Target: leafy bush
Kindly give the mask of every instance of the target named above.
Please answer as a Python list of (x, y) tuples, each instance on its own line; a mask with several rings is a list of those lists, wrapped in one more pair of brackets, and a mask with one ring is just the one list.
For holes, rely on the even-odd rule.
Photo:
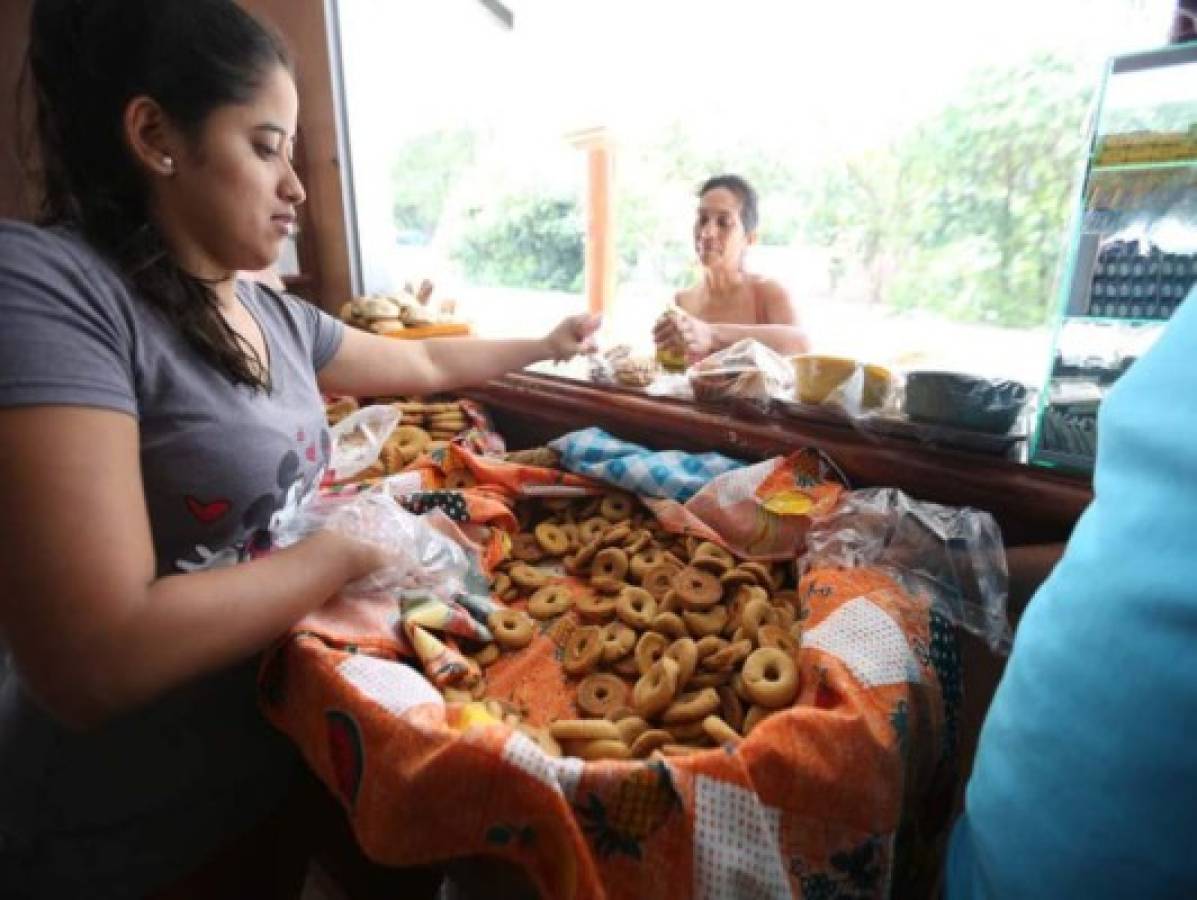
[(581, 215), (575, 200), (558, 197), (530, 195), (509, 195), (492, 205), (471, 210), (460, 236), (452, 248), (452, 256), (474, 282), (496, 286), (532, 288), (580, 293), (584, 279), (584, 242)]

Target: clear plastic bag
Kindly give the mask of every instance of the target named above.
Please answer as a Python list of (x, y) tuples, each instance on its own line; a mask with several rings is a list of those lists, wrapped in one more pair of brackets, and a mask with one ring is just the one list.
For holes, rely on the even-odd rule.
[(666, 373), (659, 376), (645, 388), (645, 393), (651, 396), (663, 397), (688, 401), (693, 401), (695, 398), (694, 391), (690, 382), (686, 375), (679, 373)]
[(931, 425), (939, 425), (998, 435), (1008, 433), (1017, 422), (1026, 405), (1030, 392), (1024, 384), (1007, 379), (995, 379), (958, 372), (928, 371), (909, 371), (905, 378), (903, 412), (910, 421)]
[(995, 653), (1008, 654), (1013, 639), (1006, 612), (1008, 578), (1003, 543), (998, 525), (989, 513), (969, 508), (957, 508), (916, 501), (895, 488), (873, 488), (846, 493), (834, 512), (813, 522), (807, 537), (806, 568), (873, 566), (885, 570), (912, 592), (930, 596), (935, 609), (951, 621), (983, 639)]
[(388, 492), (372, 491), (349, 496), (327, 495), (316, 498), (275, 535), (276, 547), (286, 547), (318, 531), (332, 530), (385, 548), (389, 560), (386, 566), (346, 586), (341, 592), (348, 596), (386, 592), (401, 597), (412, 594), (452, 601), (469, 592), (471, 564), (464, 548), (434, 528), (421, 517), (408, 512)]
[(690, 367), (686, 373), (697, 401), (719, 403), (737, 402), (745, 403), (767, 412), (774, 397), (789, 397), (793, 394), (794, 376), (792, 367), (787, 359), (756, 340), (744, 339), (719, 352), (714, 353)]
[(820, 354), (802, 354), (791, 359), (795, 372), (795, 389), (792, 401), (801, 407), (830, 410), (853, 419), (869, 415), (891, 403), (897, 382), (892, 373), (883, 366), (860, 363), (854, 359)]
[(605, 351), (590, 353), (586, 358), (588, 369), (589, 380), (595, 384), (612, 385), (616, 384), (615, 367), (617, 362), (628, 355), (629, 349), (623, 344)]
[(338, 422), (330, 431), (332, 446), (329, 474), (333, 481), (342, 481), (351, 478), (365, 470), (377, 461), (385, 443), (399, 423), (402, 414), (392, 405), (374, 405), (359, 409)]

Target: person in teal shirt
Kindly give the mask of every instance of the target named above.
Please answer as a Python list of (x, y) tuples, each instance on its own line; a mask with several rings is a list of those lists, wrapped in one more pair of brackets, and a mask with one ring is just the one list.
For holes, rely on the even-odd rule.
[(1189, 298), (1155, 345), (1113, 388), (1101, 407), (1093, 502), (1080, 519), (1060, 561), (1032, 599), (1019, 626), (1011, 656), (983, 727), (963, 813), (953, 832), (946, 879), (947, 898), (1141, 898), (1197, 896), (1197, 364), (1197, 303)]

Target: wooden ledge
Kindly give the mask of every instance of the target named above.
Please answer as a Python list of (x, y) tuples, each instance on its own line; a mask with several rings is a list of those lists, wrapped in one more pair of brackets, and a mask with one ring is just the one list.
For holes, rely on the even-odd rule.
[(536, 445), (578, 428), (598, 426), (621, 438), (658, 449), (720, 452), (747, 460), (763, 459), (807, 446), (819, 448), (839, 464), (855, 486), (895, 486), (922, 500), (985, 509), (997, 517), (1008, 544), (1064, 540), (1093, 495), (1088, 480), (999, 458), (929, 447), (910, 441), (861, 432), (848, 424), (758, 413), (653, 397), (630, 389), (597, 386), (589, 383), (542, 374), (516, 373), (464, 393), (489, 407), (513, 449)]

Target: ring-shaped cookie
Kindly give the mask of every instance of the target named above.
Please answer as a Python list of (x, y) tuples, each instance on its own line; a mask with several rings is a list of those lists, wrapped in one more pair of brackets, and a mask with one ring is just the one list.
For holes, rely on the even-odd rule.
[(616, 604), (616, 597), (609, 595), (592, 594), (584, 592), (575, 598), (574, 607), (581, 617), (589, 621), (599, 623), (606, 623), (614, 616)]
[(593, 575), (590, 580), (590, 585), (597, 591), (606, 595), (618, 595), (626, 585), (624, 581), (605, 575)]
[(725, 572), (719, 576), (720, 580), (724, 587), (725, 591), (731, 591), (742, 585), (757, 585), (755, 577), (749, 573), (742, 570), (739, 566)]
[(634, 714), (634, 711), (629, 710), (629, 715), (618, 720), (614, 720), (623, 740), (630, 747), (641, 734), (648, 730), (649, 726), (645, 720)]
[(750, 640), (756, 641), (759, 628), (766, 624), (776, 624), (776, 616), (773, 608), (767, 601), (757, 599), (750, 602), (746, 605), (742, 614), (740, 626)]
[(629, 536), (623, 543), (623, 549), (630, 555), (641, 552), (648, 548), (651, 542), (651, 534), (645, 529), (638, 529), (631, 532)]
[(725, 648), (729, 642), (718, 636), (707, 636), (696, 640), (696, 648), (698, 655), (700, 661), (706, 657)]
[(534, 635), (534, 623), (524, 612), (512, 609), (500, 609), (491, 613), (487, 619), (487, 624), (497, 643), (505, 649), (512, 650), (521, 649), (531, 643)]
[(732, 642), (726, 647), (703, 658), (700, 666), (706, 671), (716, 672), (733, 670), (743, 662), (753, 650), (753, 643), (748, 640), (738, 640)]
[(742, 739), (739, 733), (720, 717), (713, 714), (703, 719), (702, 724), (708, 736), (717, 744), (739, 744)]
[(597, 540), (585, 543), (572, 555), (572, 563), (568, 562), (570, 558), (566, 557), (567, 565), (572, 565), (576, 573), (580, 573), (586, 571), (589, 567), (594, 557), (601, 547)]
[(638, 551), (632, 551), (629, 568), (632, 577), (638, 580), (642, 579), (648, 570), (667, 564), (668, 558), (663, 550), (653, 547), (647, 547)]
[(665, 636), (653, 631), (645, 631), (639, 638), (634, 651), (638, 670), (642, 676), (664, 655), (669, 643)]
[(796, 664), (790, 656), (778, 648), (761, 648), (752, 652), (745, 661), (741, 673), (745, 689), (754, 704), (767, 709), (776, 709), (792, 703), (798, 692), (798, 672)]
[(620, 734), (614, 723), (601, 719), (563, 719), (552, 722), (548, 727), (549, 733), (558, 741), (620, 740)]
[(671, 733), (663, 729), (650, 729), (640, 734), (631, 745), (631, 754), (637, 758), (643, 758), (664, 746), (672, 743), (674, 739)]
[(678, 665), (674, 660), (663, 657), (646, 673), (636, 682), (633, 691), (633, 705), (638, 715), (647, 720), (652, 718), (667, 708), (673, 700), (677, 690)]
[(409, 463), (417, 458), (426, 448), (431, 438), (424, 429), (409, 425), (400, 425), (391, 437), (390, 442), (396, 445), (405, 462)]
[(669, 644), (665, 651), (665, 657), (672, 659), (678, 664), (678, 683), (679, 689), (685, 687), (693, 675), (698, 663), (698, 655), (697, 646), (691, 638), (682, 637)]
[(582, 522), (578, 527), (579, 538), (584, 544), (596, 541), (606, 532), (610, 525), (608, 521), (601, 517), (593, 517)]
[(680, 597), (674, 589), (670, 588), (664, 594), (658, 601), (658, 611), (672, 613), (680, 615), (684, 610)]
[(719, 575), (723, 574), (735, 566), (735, 559), (729, 551), (711, 542), (703, 542), (698, 544), (690, 556), (690, 564)]
[(586, 760), (625, 760), (631, 757), (630, 748), (620, 739), (604, 739), (570, 746), (570, 754), (578, 758)]
[(771, 592), (774, 587), (773, 577), (769, 567), (763, 563), (755, 561), (745, 561), (740, 563), (737, 567), (741, 572), (751, 575), (759, 586)]
[(687, 749), (698, 753), (698, 748), (694, 745), (700, 741), (706, 742), (707, 736), (701, 720), (664, 724), (663, 727), (672, 734), (676, 743), (687, 745)]
[(628, 693), (628, 686), (622, 679), (611, 673), (594, 673), (586, 677), (578, 684), (576, 700), (579, 709), (588, 715), (596, 717), (604, 717), (625, 704)]
[(674, 566), (669, 564), (660, 564), (644, 571), (641, 577), (641, 586), (655, 598), (659, 600), (663, 598), (667, 591), (672, 589), (674, 575), (678, 569)]
[(690, 634), (697, 637), (718, 636), (722, 631), (727, 621), (728, 611), (726, 606), (718, 605), (704, 611), (683, 610), (682, 617)]
[(507, 573), (514, 584), (526, 589), (536, 589), (547, 585), (548, 576), (543, 572), (523, 562), (514, 563), (509, 569)]
[(627, 522), (612, 525), (598, 540), (605, 547), (621, 547), (629, 539), (632, 534), (632, 528)]
[(527, 610), (530, 615), (541, 620), (552, 618), (563, 614), (574, 606), (574, 596), (568, 587), (562, 584), (550, 584), (537, 589), (533, 594), (528, 603)]
[(563, 648), (562, 667), (568, 674), (578, 675), (590, 672), (598, 663), (602, 657), (603, 647), (602, 629), (597, 626), (582, 626), (571, 633), (567, 639)]
[(659, 612), (653, 619), (651, 625), (652, 630), (671, 638), (678, 639), (687, 637), (688, 633), (684, 621), (676, 612)]
[(723, 587), (718, 578), (711, 573), (692, 566), (688, 566), (678, 571), (673, 577), (672, 586), (681, 599), (684, 606), (691, 610), (705, 610), (719, 603), (723, 595)]
[(657, 612), (657, 603), (650, 593), (641, 588), (627, 586), (621, 592), (616, 602), (616, 614), (620, 620), (633, 628), (640, 630), (648, 630)]
[(631, 517), (635, 508), (633, 498), (627, 494), (612, 493), (604, 496), (601, 502), (599, 510), (601, 516), (611, 522), (622, 522)]
[(636, 632), (622, 622), (617, 621), (608, 623), (603, 630), (603, 647), (602, 660), (607, 663), (612, 663), (628, 655), (633, 651), (637, 639)]
[(558, 526), (567, 539), (569, 543), (567, 551), (573, 551), (579, 548), (581, 544), (580, 536), (577, 525), (571, 522), (567, 522)]
[(720, 700), (715, 688), (708, 687), (693, 691), (680, 693), (663, 713), (660, 720), (668, 725), (700, 721), (720, 709)]
[(535, 526), (534, 533), (535, 539), (543, 551), (552, 556), (561, 556), (568, 552), (570, 547), (569, 538), (560, 526), (543, 523)]
[(624, 580), (628, 570), (628, 556), (622, 549), (609, 547), (599, 551), (595, 556), (591, 568), (592, 578), (599, 577), (620, 582)]

